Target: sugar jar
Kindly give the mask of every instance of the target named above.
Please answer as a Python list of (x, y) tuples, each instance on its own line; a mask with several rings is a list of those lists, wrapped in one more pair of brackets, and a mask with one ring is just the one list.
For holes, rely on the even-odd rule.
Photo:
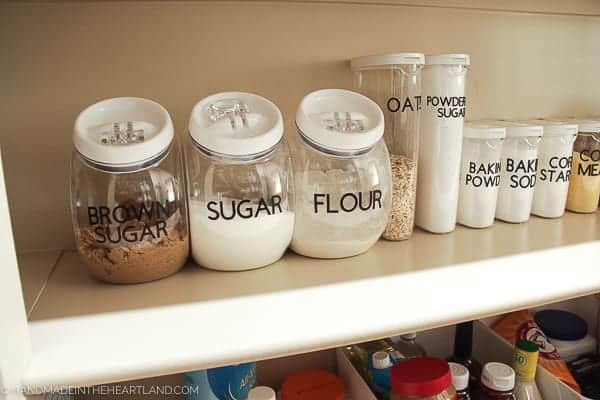
[(224, 92), (207, 97), (196, 104), (191, 113), (185, 154), (186, 160), (190, 214), (191, 250), (194, 260), (200, 265), (209, 269), (236, 271), (257, 268), (273, 263), (282, 257), (291, 240), (294, 227), (294, 191), (292, 165), (288, 146), (283, 137), (283, 121), (281, 113), (277, 106), (265, 98), (255, 94), (240, 92)]
[(189, 253), (187, 214), (180, 149), (175, 140), (172, 122), (168, 112), (160, 105), (148, 99), (125, 97), (105, 100), (92, 105), (80, 113), (75, 122), (73, 140), (74, 148), (71, 166), (71, 206), (77, 249), (80, 257), (93, 276), (104, 281), (116, 283), (136, 283), (159, 279), (175, 273), (184, 265)]
[(296, 123), (299, 134), (294, 149), (294, 156), (296, 191), (296, 224), (291, 245), (292, 250), (303, 255), (319, 258), (338, 258), (356, 255), (367, 251), (380, 237), (387, 223), (391, 205), (391, 171), (389, 155), (382, 138), (384, 129), (383, 113), (377, 104), (363, 95), (348, 90), (326, 89), (313, 92), (304, 97), (297, 110)]

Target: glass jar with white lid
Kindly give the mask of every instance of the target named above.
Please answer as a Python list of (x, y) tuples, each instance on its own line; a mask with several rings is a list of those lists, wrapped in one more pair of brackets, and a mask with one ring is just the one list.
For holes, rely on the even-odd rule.
[(506, 128), (506, 138), (503, 144), (502, 155), (502, 171), (496, 209), (496, 218), (506, 222), (515, 223), (520, 223), (528, 221), (531, 213), (534, 191), (537, 179), (538, 163), (538, 149), (543, 133), (543, 126), (506, 121), (497, 121), (493, 123)]
[(582, 213), (591, 213), (597, 210), (600, 197), (600, 120), (580, 120), (574, 122), (578, 124), (578, 131), (577, 138), (573, 147), (573, 166), (571, 174), (567, 203), (566, 208), (570, 211)]
[(203, 99), (194, 106), (190, 117), (186, 155), (192, 255), (196, 262), (203, 267), (219, 270), (236, 271), (257, 268), (273, 263), (282, 257), (291, 240), (294, 226), (294, 191), (292, 165), (288, 146), (283, 137), (283, 121), (281, 113), (277, 106), (265, 98), (254, 94), (241, 92), (226, 92), (216, 94)]
[(290, 249), (297, 253), (315, 258), (338, 258), (352, 256), (365, 252), (376, 243), (386, 226), (391, 206), (391, 170), (388, 152), (382, 139), (384, 128), (384, 116), (378, 105), (367, 97), (351, 91), (338, 89), (327, 89), (313, 92), (304, 97), (297, 110), (296, 123), (299, 135), (294, 151), (294, 158), (296, 189), (296, 224)]
[(75, 123), (73, 140), (74, 150), (71, 165), (71, 207), (78, 254), (94, 277), (111, 283), (137, 283), (159, 279), (177, 272), (185, 263), (189, 254), (189, 240), (181, 154), (174, 135), (173, 126), (169, 113), (156, 102), (142, 98), (124, 97), (104, 100), (90, 106), (80, 113)]

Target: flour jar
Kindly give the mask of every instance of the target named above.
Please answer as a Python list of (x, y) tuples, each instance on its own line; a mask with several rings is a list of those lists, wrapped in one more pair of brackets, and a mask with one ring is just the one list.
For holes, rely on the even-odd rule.
[(423, 108), (421, 112), (416, 211), (416, 225), (432, 233), (446, 233), (455, 230), (459, 192), (459, 182), (463, 136), (463, 126), (466, 105), (465, 86), (467, 68), (471, 59), (465, 54), (426, 55), (426, 62), (422, 72), (423, 94)]
[(538, 151), (539, 162), (531, 214), (547, 218), (558, 218), (564, 214), (572, 165), (572, 158), (573, 144), (577, 134), (577, 124), (543, 120), (530, 120), (523, 123), (539, 125), (543, 126), (543, 134)]
[(92, 105), (80, 113), (75, 122), (73, 140), (74, 148), (71, 166), (71, 208), (77, 249), (81, 259), (95, 278), (112, 283), (137, 283), (159, 279), (177, 272), (185, 263), (189, 254), (187, 214), (180, 149), (175, 140), (172, 122), (168, 112), (158, 103), (142, 98), (125, 97), (105, 100)]
[(543, 134), (543, 126), (504, 121), (499, 121), (495, 123), (506, 128), (506, 138), (503, 145), (502, 156), (501, 175), (496, 212), (496, 218), (506, 222), (519, 223), (528, 221), (532, 209), (534, 190), (537, 182), (538, 160), (538, 147)]
[(566, 208), (571, 211), (583, 213), (589, 213), (597, 211), (600, 194), (600, 120), (583, 120), (575, 122), (578, 124), (578, 131), (577, 138), (574, 144), (573, 153), (573, 166), (571, 174), (567, 203)]
[(296, 191), (296, 224), (291, 245), (292, 250), (303, 255), (319, 258), (338, 258), (352, 256), (365, 252), (378, 240), (386, 226), (391, 206), (391, 172), (389, 156), (385, 144), (381, 139), (384, 131), (384, 119), (382, 111), (375, 102), (360, 94), (345, 90), (327, 89), (313, 92), (304, 97), (297, 110), (296, 121), (299, 135), (294, 151)]
[(290, 242), (294, 226), (294, 195), (292, 165), (288, 146), (283, 137), (283, 117), (276, 105), (261, 96), (240, 92), (226, 92), (210, 96), (197, 103), (192, 110), (188, 129), (186, 153), (192, 256), (199, 265), (210, 269), (236, 271), (261, 267), (272, 263), (281, 258)]
[(390, 240), (407, 240), (413, 232), (416, 193), (420, 112), (422, 99), (421, 94), (421, 69), (424, 62), (424, 55), (420, 53), (395, 53), (391, 54), (358, 57), (351, 60), (351, 68), (353, 72), (355, 89), (375, 101), (383, 111), (385, 122), (384, 138), (390, 155), (392, 174), (392, 211), (382, 238)]
[(501, 155), (503, 142), (506, 135), (506, 128), (483, 123), (471, 122), (465, 124), (464, 131), (458, 212), (458, 222), (463, 225), (474, 228), (484, 228), (493, 225), (496, 210), (496, 206), (501, 175)]

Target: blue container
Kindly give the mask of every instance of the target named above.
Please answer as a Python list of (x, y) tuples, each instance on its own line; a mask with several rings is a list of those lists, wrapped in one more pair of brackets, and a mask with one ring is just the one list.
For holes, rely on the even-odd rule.
[(247, 363), (236, 365), (205, 370), (188, 372), (184, 374), (185, 378), (185, 384), (188, 388), (187, 400), (245, 400), (256, 381), (256, 363)]

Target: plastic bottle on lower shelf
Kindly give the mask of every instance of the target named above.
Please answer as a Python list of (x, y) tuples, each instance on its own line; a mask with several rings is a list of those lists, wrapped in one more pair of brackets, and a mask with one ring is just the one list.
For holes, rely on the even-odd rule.
[(416, 357), (421, 357), (426, 356), (426, 352), (424, 348), (416, 342), (417, 334), (415, 333), (409, 333), (399, 336), (395, 336), (390, 339), (396, 351), (401, 355), (401, 359), (408, 359)]
[(184, 374), (185, 380), (185, 385), (189, 388), (187, 398), (187, 400), (218, 400), (234, 398), (235, 399), (246, 399), (250, 391), (256, 383), (256, 363), (248, 363), (205, 370), (195, 371), (188, 372)]
[(253, 388), (252, 388), (248, 394), (247, 400), (276, 400), (276, 395), (275, 391), (271, 388), (266, 386), (258, 386)]
[(370, 381), (372, 389), (375, 391), (380, 399), (389, 400), (391, 386), (390, 381), (390, 371), (393, 364), (389, 354), (386, 352), (380, 351), (374, 353), (371, 358), (370, 369), (370, 375), (371, 379)]
[(515, 396), (516, 400), (543, 400), (535, 381), (536, 372), (539, 355), (539, 346), (532, 342), (524, 340), (518, 340), (516, 346), (513, 358), (513, 365), (516, 375)]

